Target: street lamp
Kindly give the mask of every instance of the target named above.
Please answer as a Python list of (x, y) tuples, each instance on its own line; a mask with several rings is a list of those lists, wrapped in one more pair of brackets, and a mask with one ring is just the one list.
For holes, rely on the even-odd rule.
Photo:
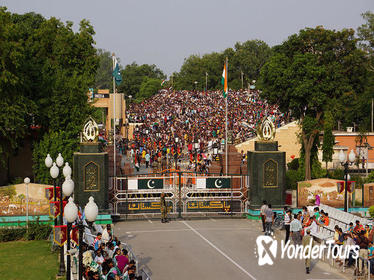
[[(72, 224), (76, 219), (78, 215), (78, 207), (74, 204), (72, 196), (71, 198), (70, 196), (68, 202), (66, 205), (64, 209), (64, 216), (67, 221), (67, 249), (68, 253), (70, 249), (70, 233)], [(67, 259), (66, 280), (70, 280), (71, 278), (71, 261), (70, 254), (67, 254)], [(78, 245), (81, 246), (81, 244)]]
[(28, 177), (24, 178), (24, 182), (26, 187), (26, 225), (28, 230), (28, 224), (29, 218), (28, 218), (29, 202), (29, 197), (28, 188), (30, 181), (30, 180)]
[(195, 86), (195, 91), (197, 91), (197, 83), (199, 82), (196, 81), (194, 82)]
[[(82, 218), (77, 221), (78, 217), (78, 208), (74, 202), (73, 198), (71, 196), (68, 202), (65, 207), (64, 215), (68, 223), (67, 229), (68, 229), (67, 235), (68, 249), (69, 251), (70, 247), (70, 234), (71, 226), (73, 222), (77, 222), (78, 227), (79, 231), (79, 263), (78, 280), (82, 280), (83, 274), (83, 253), (82, 249), (83, 241), (83, 231), (84, 227)], [(94, 201), (94, 198), (91, 196), (89, 200), (84, 209), (85, 217), (88, 222), (92, 223), (96, 220), (98, 213), (98, 207)], [(68, 271), (70, 271), (70, 263), (68, 260), (68, 267), (69, 265)], [(66, 279), (70, 280), (70, 272)], [(69, 259), (70, 261), (70, 256)]]
[(348, 161), (346, 155), (343, 151), (344, 150), (340, 150), (339, 155), (339, 160), (341, 164), (344, 168), (345, 189), (344, 204), (344, 211), (347, 212), (348, 212), (348, 192), (347, 188), (348, 182), (348, 178), (349, 166), (351, 166), (354, 162), (356, 157), (354, 152), (352, 149), (348, 156)]

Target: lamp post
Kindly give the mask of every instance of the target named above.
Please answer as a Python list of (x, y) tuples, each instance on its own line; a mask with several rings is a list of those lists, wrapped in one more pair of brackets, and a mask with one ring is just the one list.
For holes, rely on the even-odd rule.
[(345, 191), (344, 202), (344, 211), (347, 212), (348, 212), (348, 192), (347, 188), (348, 182), (348, 178), (349, 166), (351, 166), (354, 162), (356, 157), (354, 152), (352, 149), (350, 153), (349, 152), (348, 161), (346, 154), (342, 151), (344, 150), (340, 150), (339, 155), (339, 160), (341, 164), (344, 168), (345, 188), (344, 193)]
[[(68, 242), (70, 242), (70, 233), (69, 231), (73, 222), (77, 222), (78, 227), (79, 231), (79, 261), (78, 280), (82, 280), (83, 276), (83, 253), (82, 249), (83, 241), (83, 231), (85, 226), (83, 224), (83, 220), (79, 219), (78, 221), (78, 208), (73, 201), (73, 197), (69, 197), (69, 201), (65, 207), (64, 215), (68, 223)], [(89, 200), (84, 209), (85, 216), (87, 221), (91, 223), (95, 221), (98, 214), (98, 207), (94, 201), (94, 198), (91, 196)], [(70, 272), (70, 264), (68, 261), (69, 270)], [(70, 279), (70, 273), (67, 279)]]
[[(70, 196), (68, 202), (66, 205), (64, 210), (64, 214), (65, 218), (67, 221), (67, 251), (71, 250), (70, 249), (70, 232), (72, 224), (76, 219), (78, 215), (78, 207), (74, 204), (72, 196), (71, 198)], [(66, 279), (69, 280), (71, 279), (71, 261), (70, 254), (67, 255), (67, 260)]]
[(29, 217), (28, 219), (29, 202), (29, 197), (28, 188), (30, 181), (30, 180), (27, 176), (25, 179), (24, 177), (24, 181), (26, 188), (26, 226), (28, 230)]
[(197, 83), (199, 82), (196, 81), (194, 82), (195, 86), (195, 91), (197, 91)]

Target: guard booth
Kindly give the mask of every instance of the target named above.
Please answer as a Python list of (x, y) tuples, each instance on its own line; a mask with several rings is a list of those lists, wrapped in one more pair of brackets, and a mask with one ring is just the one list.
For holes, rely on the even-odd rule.
[(111, 178), (109, 192), (110, 192), (109, 207), (112, 213), (127, 219), (138, 217), (156, 217), (160, 215), (160, 197), (161, 193), (165, 193), (168, 209), (168, 215), (171, 217), (176, 217), (180, 218), (188, 216), (195, 216), (242, 215), (245, 211), (245, 204), (247, 200), (247, 184), (246, 176), (242, 175), (229, 175), (221, 176), (218, 174), (203, 175), (192, 172), (166, 171), (167, 172), (145, 175)]

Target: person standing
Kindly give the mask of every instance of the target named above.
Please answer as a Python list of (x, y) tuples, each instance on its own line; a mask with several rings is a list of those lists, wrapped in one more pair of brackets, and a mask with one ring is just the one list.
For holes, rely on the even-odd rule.
[(297, 245), (301, 243), (301, 234), (302, 226), (300, 221), (300, 217), (297, 213), (296, 215), (295, 213), (294, 218), (290, 224), (290, 233), (292, 240), (293, 241), (295, 245)]
[[(310, 229), (307, 229), (305, 234), (302, 240), (302, 244), (305, 249), (306, 247), (306, 246), (311, 244), (311, 246), (310, 250), (312, 251), (314, 240), (313, 242), (313, 238), (310, 234)], [(310, 273), (311, 257), (310, 259), (311, 254), (308, 254), (305, 258), (306, 275)]]
[(271, 235), (272, 233), (272, 226), (274, 222), (274, 213), (271, 208), (271, 204), (269, 204), (268, 203), (267, 208), (265, 211), (265, 235)]
[(160, 200), (161, 219), (161, 222), (164, 223), (168, 222), (167, 219), (167, 206), (165, 198), (165, 193), (161, 193)]
[(265, 200), (264, 199), (263, 204), (260, 209), (260, 215), (262, 223), (263, 231), (264, 233), (265, 231), (265, 212), (268, 207), (267, 205), (267, 201)]
[(288, 209), (285, 214), (284, 217), (284, 223), (286, 232), (285, 241), (285, 245), (288, 242), (290, 234), (290, 225), (292, 218), (292, 211), (289, 209)]
[(145, 156), (146, 169), (147, 168), (149, 167), (150, 159), (151, 158), (149, 154), (149, 152), (147, 152)]

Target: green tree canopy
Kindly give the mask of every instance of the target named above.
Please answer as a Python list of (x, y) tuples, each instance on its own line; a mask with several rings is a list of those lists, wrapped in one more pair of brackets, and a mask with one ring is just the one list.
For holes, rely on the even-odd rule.
[[(98, 60), (93, 38), (94, 32), (93, 28), (86, 19), (81, 21), (78, 32), (73, 32), (73, 22), (64, 23), (53, 17), (46, 19), (36, 13), (29, 13), (22, 15), (9, 13), (5, 8), (0, 8), (0, 105), (3, 109), (0, 113), (0, 152), (8, 156), (12, 150), (16, 150), (24, 136), (31, 133), (33, 128), (39, 127), (38, 137), (34, 138), (36, 147), (39, 140), (45, 134), (52, 134), (64, 130), (66, 142), (62, 142), (59, 148), (61, 152), (70, 141), (77, 141), (79, 132), (85, 119), (95, 110), (87, 102), (87, 91), (94, 83)], [(74, 150), (70, 150), (66, 157), (71, 157)], [(43, 161), (46, 155), (42, 155)]]
[(295, 118), (299, 119), (301, 126), (301, 139), (305, 152), (305, 179), (311, 179), (311, 166), (310, 161), (312, 148), (316, 137), (323, 127), (323, 115), (327, 108), (336, 108), (336, 104), (350, 104), (347, 99), (351, 99), (363, 92), (365, 83), (366, 71), (363, 65), (365, 60), (363, 52), (356, 47), (357, 41), (354, 37), (354, 31), (345, 29), (341, 31), (327, 30), (322, 27), (318, 27), (313, 29), (309, 28), (302, 30), (297, 34), (290, 36), (286, 42), (273, 48), (274, 54), (261, 70), (260, 83), (262, 91), (262, 96), (267, 99), (270, 103), (279, 105), (281, 111), (286, 112), (290, 111)]
[(112, 93), (113, 89), (113, 78), (112, 74), (113, 70), (113, 65), (112, 56), (110, 52), (102, 49), (97, 49), (97, 53), (99, 60), (99, 66), (96, 73), (95, 80), (95, 84), (94, 88), (99, 89), (109, 89)]
[[(195, 81), (197, 81), (197, 90), (204, 90), (207, 82), (207, 88), (210, 90), (223, 88), (220, 83), (225, 59), (227, 56), (229, 65), (228, 78), (229, 87), (233, 89), (240, 89), (242, 86), (242, 72), (243, 74), (243, 87), (247, 88), (249, 82), (258, 78), (260, 70), (271, 54), (271, 49), (265, 42), (258, 40), (250, 40), (243, 43), (237, 42), (233, 48), (229, 48), (221, 52), (214, 52), (200, 56), (201, 55), (192, 55), (184, 60), (184, 62), (179, 72), (173, 74), (175, 87), (178, 89), (186, 89), (191, 90), (195, 89)], [(206, 80), (206, 73), (209, 73)]]
[(144, 65), (139, 65), (134, 62), (128, 65), (121, 71), (122, 79), (123, 80), (117, 91), (123, 93), (128, 96), (132, 96), (134, 100), (138, 98), (140, 92), (140, 88), (145, 78), (150, 78), (157, 79), (161, 80), (166, 79), (166, 75), (158, 68), (154, 65), (142, 64)]
[(141, 84), (139, 93), (137, 96), (136, 101), (139, 102), (151, 97), (153, 95), (157, 94), (157, 93), (161, 88), (161, 80), (159, 79), (145, 77), (143, 80), (142, 84)]

